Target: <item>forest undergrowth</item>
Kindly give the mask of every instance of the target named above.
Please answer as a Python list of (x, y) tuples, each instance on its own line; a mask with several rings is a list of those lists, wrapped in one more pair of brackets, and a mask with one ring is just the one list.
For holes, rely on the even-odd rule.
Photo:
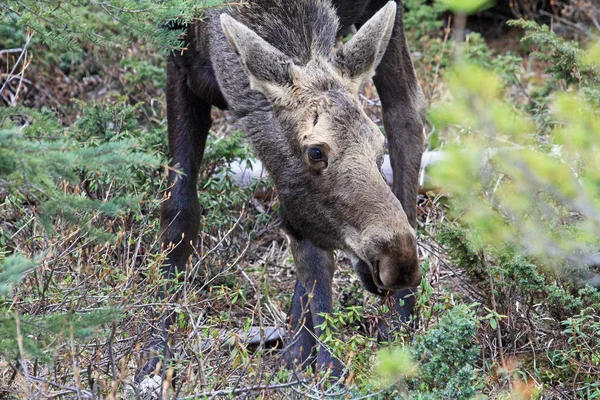
[[(230, 167), (234, 163), (251, 165), (257, 161), (229, 114), (216, 109), (197, 187), (203, 211), (198, 248), (178, 284), (178, 296), (159, 301), (159, 290), (165, 283), (159, 271), (165, 256), (158, 243), (160, 208), (165, 191), (168, 160), (165, 88), (166, 49), (179, 47), (177, 28), (206, 11), (195, 2), (177, 1), (168, 9), (137, 0), (110, 1), (49, 6), (33, 1), (8, 1), (0, 4), (0, 390), (1, 398), (145, 398), (133, 381), (142, 350), (165, 313), (174, 311), (178, 319), (172, 337), (172, 357), (163, 387), (154, 397), (185, 399), (223, 397), (237, 398), (520, 399), (600, 398), (600, 234), (600, 89), (600, 8), (593, 1), (503, 2), (485, 11), (463, 7), (472, 2), (405, 0), (405, 27), (416, 70), (430, 108), (426, 125), (427, 151), (443, 154), (442, 160), (424, 169), (418, 204), (419, 255), (424, 273), (413, 321), (394, 334), (389, 343), (377, 343), (377, 323), (387, 307), (383, 301), (364, 292), (345, 255), (339, 251), (334, 282), (336, 311), (327, 321), (333, 327), (319, 340), (348, 366), (345, 388), (329, 388), (309, 371), (284, 370), (277, 349), (250, 342), (251, 332), (283, 327), (296, 280), (289, 239), (279, 225), (278, 198), (267, 176), (240, 188)], [(373, 84), (367, 84), (359, 97), (368, 115), (382, 127), (380, 102)]]

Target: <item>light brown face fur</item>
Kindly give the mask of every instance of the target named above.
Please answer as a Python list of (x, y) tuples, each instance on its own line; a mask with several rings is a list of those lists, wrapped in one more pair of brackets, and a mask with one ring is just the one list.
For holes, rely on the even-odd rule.
[(393, 27), (396, 6), (392, 3), (382, 9), (343, 47), (329, 54), (316, 54), (306, 63), (298, 65), (247, 27), (228, 16), (221, 16), (222, 26), (229, 41), (240, 60), (252, 88), (263, 93), (269, 102), (280, 133), (270, 140), (260, 137), (253, 142), (259, 156), (273, 177), (280, 196), (281, 205), (286, 219), (295, 234), (324, 249), (343, 249), (356, 261), (357, 271), (370, 270), (370, 282), (379, 288), (392, 290), (418, 285), (420, 278), (416, 249), (415, 232), (411, 227), (400, 203), (389, 188), (380, 171), (384, 150), (384, 137), (378, 128), (365, 114), (358, 100), (358, 88), (364, 80), (371, 77), (384, 52)]

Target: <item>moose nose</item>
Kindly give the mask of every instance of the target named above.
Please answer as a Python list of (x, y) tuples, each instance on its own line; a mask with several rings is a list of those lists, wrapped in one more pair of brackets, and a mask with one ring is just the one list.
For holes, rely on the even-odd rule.
[(409, 287), (414, 287), (418, 286), (421, 280), (421, 274), (417, 257), (403, 257), (399, 260), (391, 255), (383, 253), (376, 256), (373, 264), (375, 279), (379, 281), (384, 288), (390, 290), (397, 290)]

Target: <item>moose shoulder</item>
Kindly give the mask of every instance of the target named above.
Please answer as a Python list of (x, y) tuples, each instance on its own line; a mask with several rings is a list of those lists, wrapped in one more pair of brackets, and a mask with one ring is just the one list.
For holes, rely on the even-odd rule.
[[(284, 223), (292, 239), (292, 249), (298, 277), (288, 321), (294, 338), (285, 352), (289, 365), (300, 365), (313, 360), (312, 354), (323, 318), (320, 314), (332, 312), (333, 249), (341, 249), (351, 256), (356, 271), (367, 290), (378, 294), (393, 293), (399, 311), (405, 316), (411, 311), (411, 298), (401, 301), (420, 281), (415, 232), (418, 174), (422, 150), (422, 117), (424, 101), (410, 58), (403, 31), (401, 4), (383, 1), (319, 0), (249, 0), (245, 6), (213, 13), (205, 20), (188, 27), (186, 51), (171, 54), (169, 59), (167, 89), (169, 149), (173, 167), (184, 173), (172, 172), (169, 177), (170, 193), (162, 208), (161, 241), (169, 251), (164, 273), (170, 277), (188, 261), (198, 233), (201, 210), (196, 191), (196, 180), (211, 122), (210, 111), (212, 105), (230, 110), (240, 121), (245, 134), (272, 177), (279, 195)], [(386, 183), (380, 171), (384, 148), (384, 138), (377, 126), (366, 116), (358, 100), (358, 91), (361, 84), (372, 76), (380, 96), (394, 179), (392, 190)], [(324, 349), (316, 356), (317, 368), (332, 368), (339, 377), (341, 364)], [(338, 33), (347, 31), (354, 24), (359, 30), (344, 46), (334, 49)], [(165, 333), (173, 321), (171, 317), (165, 321)]]

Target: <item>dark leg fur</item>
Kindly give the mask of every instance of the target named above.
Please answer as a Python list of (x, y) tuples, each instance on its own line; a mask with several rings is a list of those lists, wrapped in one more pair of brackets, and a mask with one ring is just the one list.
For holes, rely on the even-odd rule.
[(400, 290), (395, 292), (384, 300), (390, 311), (388, 317), (378, 321), (378, 341), (386, 341), (390, 340), (390, 332), (399, 329), (402, 323), (408, 322), (414, 311), (415, 303), (414, 293), (416, 293), (416, 288), (411, 288)]
[(309, 296), (301, 282), (297, 279), (293, 298), (287, 319), (287, 323), (292, 340), (286, 348), (284, 354), (284, 359), (288, 368), (292, 369), (297, 366), (306, 367), (314, 361), (312, 355), (313, 349), (316, 344), (312, 316), (309, 305)]
[(163, 205), (161, 212), (161, 244), (170, 250), (165, 267), (166, 277), (172, 278), (177, 268), (183, 268), (187, 262), (193, 250), (193, 244), (198, 234), (201, 209), (198, 199), (196, 185), (207, 136), (212, 122), (210, 116), (211, 104), (203, 101), (194, 95), (188, 86), (186, 75), (175, 72), (177, 67), (173, 63), (169, 63), (168, 69), (167, 96), (169, 151), (172, 167), (178, 171), (169, 171), (169, 187), (166, 200)]
[[(315, 337), (319, 337), (323, 332), (318, 328), (326, 319), (319, 313), (329, 313), (333, 312), (332, 299), (332, 282), (335, 265), (332, 251), (327, 251), (316, 247), (308, 240), (298, 240), (292, 239), (292, 250), (298, 276), (298, 280), (290, 312), (288, 316), (288, 321), (292, 330), (296, 335), (286, 355), (286, 360), (289, 366), (308, 364), (311, 360), (312, 348), (316, 344)], [(340, 377), (343, 370), (340, 362), (329, 353), (326, 348), (320, 348), (316, 358), (317, 370), (324, 371), (331, 369), (331, 376)], [(308, 294), (312, 294), (312, 299)]]
[[(211, 121), (210, 113), (211, 105), (194, 95), (188, 85), (186, 75), (180, 72), (171, 60), (168, 65), (167, 96), (168, 133), (171, 166), (178, 171), (169, 171), (169, 187), (167, 191), (167, 198), (163, 204), (161, 212), (161, 245), (168, 250), (168, 256), (163, 268), (163, 277), (169, 281), (176, 276), (176, 271), (183, 269), (188, 261), (198, 234), (201, 209), (198, 199), (196, 186), (199, 169)], [(156, 368), (159, 358), (158, 354), (167, 356), (168, 330), (174, 322), (175, 314), (170, 314), (164, 317), (160, 332), (155, 332), (161, 337), (151, 345), (150, 354), (146, 352), (147, 362), (142, 369), (144, 374), (152, 373)], [(173, 294), (168, 286), (161, 288), (160, 298), (164, 299)]]
[(387, 137), (392, 168), (394, 172), (393, 191), (402, 204), (410, 224), (416, 228), (416, 209), (418, 189), (418, 178), (423, 150), (423, 120), (425, 108), (425, 101), (414, 70), (405, 38), (402, 19), (403, 15), (402, 5), (399, 4), (395, 27), (386, 52), (373, 78), (382, 103), (384, 124)]

